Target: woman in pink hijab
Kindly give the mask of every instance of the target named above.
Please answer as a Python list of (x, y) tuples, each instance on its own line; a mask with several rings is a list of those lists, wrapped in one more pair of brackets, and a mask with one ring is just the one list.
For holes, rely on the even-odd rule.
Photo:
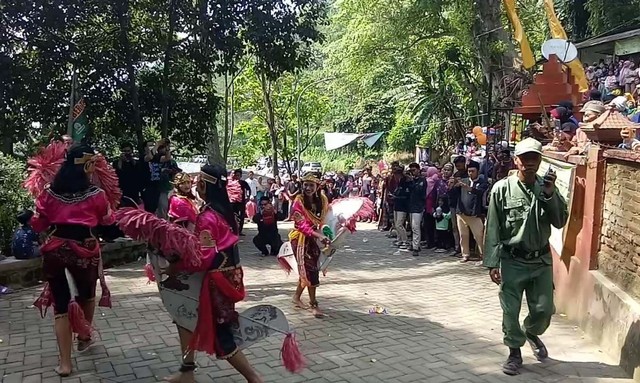
[(447, 184), (442, 180), (440, 172), (436, 167), (429, 166), (426, 171), (427, 190), (426, 191), (426, 205), (422, 223), (422, 233), (421, 238), (424, 238), (426, 243), (425, 245), (427, 249), (435, 248), (435, 219), (432, 214), (437, 206), (438, 197), (447, 193)]
[(622, 63), (622, 67), (620, 71), (617, 79), (620, 86), (624, 88), (625, 86), (626, 80), (628, 73), (632, 71), (631, 67), (630, 69), (632, 62), (627, 60)]

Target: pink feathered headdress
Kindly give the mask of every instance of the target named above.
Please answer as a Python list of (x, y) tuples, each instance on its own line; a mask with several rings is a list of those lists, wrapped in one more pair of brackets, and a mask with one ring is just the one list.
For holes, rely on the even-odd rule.
[[(37, 198), (53, 180), (65, 160), (68, 144), (58, 141), (52, 141), (49, 145), (40, 149), (36, 155), (27, 161), (29, 174), (23, 185), (33, 197)], [(115, 170), (106, 160), (103, 155), (97, 154), (91, 160), (92, 164), (91, 169), (90, 180), (92, 184), (104, 190), (111, 207), (115, 210), (120, 203), (122, 193), (119, 187), (118, 178)]]
[(104, 156), (99, 154), (93, 157), (93, 171), (90, 175), (90, 180), (92, 184), (104, 190), (107, 198), (113, 210), (116, 210), (120, 203), (122, 196), (122, 192), (119, 186), (118, 178), (114, 168), (107, 162)]
[(36, 155), (31, 158), (27, 161), (29, 174), (23, 185), (31, 195), (36, 198), (44, 191), (46, 186), (52, 182), (65, 159), (67, 145), (59, 141), (52, 141), (48, 146), (40, 148)]

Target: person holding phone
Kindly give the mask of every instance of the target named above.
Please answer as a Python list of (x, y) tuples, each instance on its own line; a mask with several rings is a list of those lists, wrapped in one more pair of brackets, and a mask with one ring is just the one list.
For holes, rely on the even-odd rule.
[[(549, 356), (546, 347), (539, 337), (547, 330), (555, 310), (553, 300), (553, 273), (551, 249), (549, 242), (552, 226), (559, 229), (566, 224), (568, 217), (567, 203), (555, 187), (556, 176), (551, 167), (543, 178), (537, 175), (542, 159), (542, 143), (532, 138), (526, 138), (515, 146), (517, 173), (497, 182), (491, 192), (485, 235), (485, 254), (483, 265), (488, 268), (491, 280), (500, 286), (499, 297), (503, 311), (503, 323), (504, 343), (509, 347), (510, 353), (502, 368), (506, 375), (518, 375), (523, 362), (520, 349), (527, 341), (540, 361)], [(523, 293), (526, 293), (529, 312), (522, 328), (519, 319)]]

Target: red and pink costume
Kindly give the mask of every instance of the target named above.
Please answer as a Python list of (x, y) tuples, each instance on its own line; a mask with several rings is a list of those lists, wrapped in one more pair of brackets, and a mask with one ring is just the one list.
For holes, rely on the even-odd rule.
[(190, 223), (195, 224), (198, 213), (198, 209), (194, 199), (184, 195), (174, 194), (169, 198), (169, 210), (168, 215), (171, 221), (177, 224), (181, 224), (186, 227)]
[(239, 350), (233, 338), (232, 326), (238, 322), (238, 315), (234, 305), (245, 298), (243, 279), (243, 271), (240, 265), (237, 246), (238, 236), (234, 234), (224, 217), (209, 207), (205, 207), (197, 217), (195, 233), (199, 237), (202, 255), (202, 264), (199, 270), (207, 270), (200, 294), (197, 325), (192, 338), (191, 348), (197, 351), (204, 351), (210, 354), (214, 354), (221, 359), (226, 359), (234, 355)]
[(41, 295), (34, 303), (44, 317), (49, 306), (54, 305), (55, 315), (64, 315), (68, 313), (73, 332), (84, 338), (90, 338), (91, 324), (87, 322), (77, 301), (83, 302), (95, 299), (96, 280), (100, 279), (102, 295), (98, 305), (102, 307), (111, 307), (110, 293), (103, 275), (99, 241), (95, 238), (94, 231), (98, 225), (113, 225), (115, 218), (112, 210), (117, 207), (122, 194), (118, 186), (117, 176), (103, 156), (87, 154), (81, 160), (92, 185), (87, 190), (69, 195), (60, 195), (52, 191), (48, 185), (52, 182), (65, 160), (68, 144), (53, 140), (49, 145), (40, 149), (36, 155), (28, 160), (29, 174), (24, 186), (36, 200), (36, 212), (31, 223), (36, 232), (47, 233), (48, 237), (41, 248), (43, 260), (43, 272), (47, 281)]
[[(112, 225), (116, 220), (104, 191), (98, 187), (92, 186), (83, 192), (72, 195), (58, 195), (48, 188), (36, 199), (36, 212), (31, 223), (36, 232), (48, 232), (48, 237), (41, 249), (43, 260), (43, 272), (48, 285), (35, 305), (40, 308), (43, 317), (49, 305), (54, 304), (55, 316), (69, 313), (72, 330), (85, 338), (90, 336), (90, 324), (86, 323), (76, 302), (82, 303), (95, 299), (96, 281), (102, 276), (100, 244), (93, 232), (98, 225)], [(110, 306), (109, 293), (103, 278), (101, 278), (102, 290), (101, 306)], [(69, 272), (77, 288), (78, 296), (72, 296), (73, 291), (68, 282), (65, 269)]]

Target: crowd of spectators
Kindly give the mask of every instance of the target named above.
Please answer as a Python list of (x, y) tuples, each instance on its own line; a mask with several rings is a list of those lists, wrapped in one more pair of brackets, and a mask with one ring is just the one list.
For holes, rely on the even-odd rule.
[(424, 249), (459, 257), (463, 263), (472, 260), (481, 260), (483, 252), (484, 225), (488, 204), (489, 191), (495, 182), (505, 177), (514, 166), (510, 150), (506, 143), (480, 145), (468, 135), (466, 142), (457, 147), (451, 161), (443, 164), (436, 162), (412, 163), (405, 167), (396, 162), (390, 165), (390, 174), (383, 178), (380, 184), (380, 229), (390, 231), (389, 236), (395, 238), (393, 245), (398, 247), (398, 255), (406, 252), (418, 257)]
[(640, 61), (631, 59), (618, 59), (607, 64), (604, 59), (591, 65), (584, 64), (586, 76), (591, 90), (597, 90), (606, 98), (599, 101), (610, 101), (612, 97), (620, 96), (626, 93), (633, 95), (636, 100), (640, 91), (638, 87), (640, 84)]

